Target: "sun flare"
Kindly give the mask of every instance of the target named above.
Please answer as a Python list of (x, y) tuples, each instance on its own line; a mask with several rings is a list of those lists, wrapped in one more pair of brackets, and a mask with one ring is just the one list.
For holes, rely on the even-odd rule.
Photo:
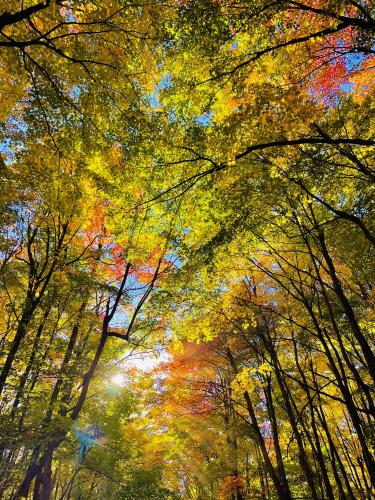
[(123, 375), (119, 373), (117, 373), (111, 377), (111, 382), (116, 385), (122, 387), (125, 385), (125, 380)]

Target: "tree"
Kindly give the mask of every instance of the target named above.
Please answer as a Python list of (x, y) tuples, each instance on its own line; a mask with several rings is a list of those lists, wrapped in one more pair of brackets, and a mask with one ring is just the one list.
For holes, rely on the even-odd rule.
[[(6, 2), (0, 14), (1, 144), (0, 177), (7, 188), (0, 193), (0, 437), (1, 496), (5, 498), (172, 498), (244, 500), (248, 498), (370, 499), (375, 485), (374, 424), (373, 248), (374, 244), (373, 202), (373, 51), (374, 13), (371, 2), (320, 0), (264, 2), (181, 1), (176, 3), (72, 2)], [(148, 359), (161, 354), (157, 368), (147, 370)]]

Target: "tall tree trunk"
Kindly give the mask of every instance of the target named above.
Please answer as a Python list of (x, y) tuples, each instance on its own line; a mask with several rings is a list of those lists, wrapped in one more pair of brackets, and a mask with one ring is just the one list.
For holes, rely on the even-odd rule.
[[(330, 500), (335, 500), (333, 491), (330, 483), (327, 469), (324, 460), (323, 454), (321, 448), (315, 417), (315, 410), (308, 382), (299, 362), (298, 352), (294, 332), (292, 332), (294, 354), (296, 366), (299, 373), (303, 381), (306, 394), (308, 401), (308, 405), (310, 412), (311, 426), (313, 434), (315, 440), (315, 444), (314, 451), (319, 465), (319, 469), (322, 475), (327, 495)], [(307, 429), (307, 434), (309, 434)]]
[(343, 396), (348, 411), (359, 440), (364, 458), (372, 483), (375, 484), (375, 461), (368, 447), (362, 428), (362, 424), (350, 392), (344, 383), (336, 365), (326, 341), (325, 336), (311, 307), (306, 301), (305, 306), (309, 313), (312, 320), (319, 339), (324, 349), (328, 359), (330, 367), (337, 381), (338, 386)]
[[(270, 459), (265, 443), (258, 424), (255, 412), (249, 393), (245, 390), (244, 397), (250, 418), (253, 432), (253, 436), (258, 445), (263, 458), (267, 473), (268, 473), (276, 490), (279, 500), (291, 500), (289, 489), (282, 484), (278, 477)], [(227, 357), (235, 374), (238, 374), (237, 364), (229, 348), (226, 348)]]
[(299, 452), (299, 461), (311, 493), (311, 498), (314, 500), (318, 500), (319, 497), (316, 489), (315, 478), (310, 466), (305, 450), (301, 434), (299, 430), (290, 399), (289, 391), (286, 385), (285, 381), (279, 368), (279, 361), (275, 350), (271, 343), (267, 341), (267, 347), (272, 360), (275, 373), (279, 388), (283, 397), (285, 407), (294, 435), (296, 439)]
[(355, 337), (362, 351), (363, 355), (366, 360), (368, 370), (375, 384), (375, 356), (370, 347), (359, 326), (354, 312), (349, 301), (344, 292), (341, 282), (338, 277), (331, 257), (328, 251), (325, 241), (324, 233), (321, 230), (319, 234), (319, 239), (321, 246), (322, 253), (327, 264), (334, 289), (341, 303), (343, 310)]
[(273, 402), (271, 382), (271, 378), (270, 375), (267, 379), (267, 384), (264, 390), (265, 395), (267, 404), (267, 408), (272, 430), (273, 440), (277, 464), (277, 474), (284, 490), (291, 496), (287, 479), (280, 445), (278, 427), (276, 415), (274, 406)]

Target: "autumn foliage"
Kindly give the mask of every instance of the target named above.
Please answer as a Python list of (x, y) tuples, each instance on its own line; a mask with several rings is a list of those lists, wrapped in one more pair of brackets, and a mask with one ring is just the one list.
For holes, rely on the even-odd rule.
[(367, 500), (375, 495), (374, 216), (374, 4), (368, 0), (281, 0), (277, 1), (187, 0), (172, 2), (135, 3), (122, 1), (4, 0), (0, 8), (0, 497), (5, 499), (222, 500), (292, 499)]

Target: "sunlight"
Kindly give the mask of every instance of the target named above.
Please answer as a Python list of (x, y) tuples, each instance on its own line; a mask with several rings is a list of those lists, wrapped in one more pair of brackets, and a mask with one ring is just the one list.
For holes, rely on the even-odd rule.
[(129, 366), (132, 366), (139, 370), (146, 372), (152, 370), (160, 364), (167, 361), (171, 358), (167, 353), (163, 352), (163, 353), (157, 356), (153, 356), (148, 354), (139, 355), (138, 357), (136, 356), (129, 360)]
[(133, 2), (122, 0), (0, 0), (0, 499), (86, 500), (296, 500), (375, 500), (375, 338), (373, 334), (374, 260), (375, 45), (375, 0), (189, 0)]
[(124, 376), (120, 373), (114, 374), (111, 378), (112, 383), (121, 387), (122, 387), (125, 385), (125, 381)]

